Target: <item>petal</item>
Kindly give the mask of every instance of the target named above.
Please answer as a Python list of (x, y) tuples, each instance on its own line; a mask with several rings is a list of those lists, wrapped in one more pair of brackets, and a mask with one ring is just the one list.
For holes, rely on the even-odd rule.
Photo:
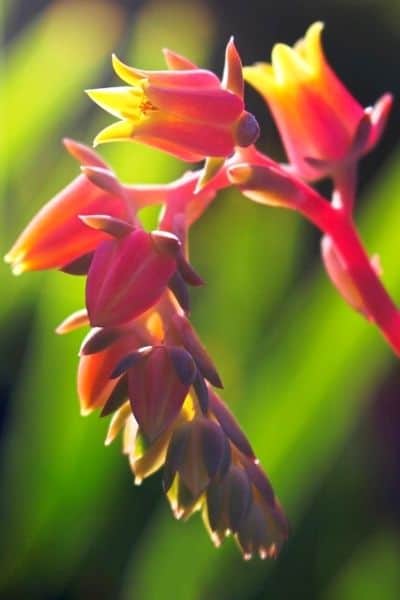
[(237, 448), (245, 455), (251, 458), (255, 457), (253, 450), (249, 442), (240, 427), (237, 421), (227, 407), (212, 389), (210, 387), (209, 390), (210, 410), (216, 418), (226, 435)]
[(99, 106), (114, 116), (121, 119), (129, 119), (136, 120), (140, 118), (142, 112), (140, 107), (144, 99), (144, 95), (143, 88), (139, 86), (133, 87), (116, 87), (86, 90), (87, 95)]
[(233, 37), (232, 36), (227, 45), (225, 55), (225, 60), (223, 80), (223, 87), (230, 90), (241, 98), (243, 97), (244, 87), (242, 63), (238, 52), (234, 43)]
[(214, 88), (220, 86), (220, 82), (217, 76), (210, 71), (193, 67), (191, 62), (185, 69), (152, 71), (133, 68), (125, 64), (113, 54), (113, 66), (115, 71), (120, 78), (131, 85), (137, 85), (141, 80), (146, 79), (155, 84), (165, 87), (182, 87), (205, 88)]
[(135, 125), (131, 121), (125, 120), (123, 121), (119, 121), (110, 125), (99, 132), (93, 141), (93, 145), (96, 146), (103, 143), (107, 143), (117, 141), (125, 141), (129, 139), (133, 136)]
[(180, 119), (186, 119), (200, 121), (205, 123), (224, 124), (231, 124), (237, 119), (243, 110), (243, 102), (239, 96), (226, 90), (218, 88), (213, 89), (191, 88), (168, 88), (156, 85), (152, 83), (146, 86), (146, 95), (152, 104), (161, 110), (174, 114)]
[(133, 413), (148, 442), (151, 443), (166, 430), (179, 413), (189, 389), (189, 385), (183, 384), (177, 375), (166, 347), (161, 346), (153, 349), (151, 353), (141, 361), (133, 366), (128, 372), (129, 388), (129, 394)]
[(187, 161), (198, 161), (208, 156), (230, 156), (234, 150), (235, 143), (232, 133), (229, 129), (213, 124), (190, 121), (160, 111), (153, 114), (147, 121), (143, 121), (136, 129), (134, 133), (135, 138), (142, 142), (161, 149)]
[(162, 51), (167, 65), (169, 69), (174, 70), (187, 70), (198, 69), (197, 65), (193, 63), (186, 58), (179, 54), (169, 49), (165, 48)]

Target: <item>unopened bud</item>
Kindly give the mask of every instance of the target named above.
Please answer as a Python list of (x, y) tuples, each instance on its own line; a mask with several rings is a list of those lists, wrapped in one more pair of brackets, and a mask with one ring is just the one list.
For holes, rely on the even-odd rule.
[(237, 123), (235, 133), (235, 140), (237, 145), (241, 147), (247, 147), (256, 142), (260, 134), (260, 128), (255, 116), (248, 112), (243, 112)]
[(118, 239), (124, 237), (133, 232), (133, 225), (127, 221), (107, 215), (79, 215), (79, 218), (84, 224), (93, 229), (102, 231)]

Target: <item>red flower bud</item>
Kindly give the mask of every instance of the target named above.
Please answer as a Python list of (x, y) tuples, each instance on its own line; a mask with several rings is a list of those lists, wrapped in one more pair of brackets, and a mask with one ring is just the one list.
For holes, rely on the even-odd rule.
[(141, 360), (135, 361), (128, 371), (129, 395), (133, 413), (147, 441), (151, 443), (166, 430), (166, 429), (178, 415), (191, 385), (192, 378), (189, 373), (192, 369), (187, 365), (188, 361), (182, 362), (181, 358), (170, 352), (168, 348), (164, 346), (153, 347), (151, 352), (145, 354)]
[(91, 324), (95, 326), (115, 326), (135, 318), (151, 307), (160, 297), (176, 268), (176, 261), (170, 251), (171, 247), (171, 239), (162, 249), (158, 239), (156, 245), (151, 234), (139, 229), (122, 238), (104, 241), (96, 251), (88, 275), (86, 290), (86, 303)]

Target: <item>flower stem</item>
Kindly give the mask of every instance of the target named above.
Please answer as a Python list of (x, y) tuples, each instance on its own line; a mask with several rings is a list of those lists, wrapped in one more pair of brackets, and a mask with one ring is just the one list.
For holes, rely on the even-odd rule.
[(334, 177), (334, 189), (332, 197), (332, 203), (335, 208), (343, 211), (346, 215), (351, 215), (353, 211), (357, 185), (357, 166), (355, 162), (346, 166), (343, 170), (337, 171)]
[(347, 271), (361, 295), (369, 316), (373, 320), (397, 355), (400, 355), (400, 313), (380, 280), (367, 255), (352, 220), (341, 211), (340, 212), (332, 207), (332, 212), (336, 212), (325, 231), (332, 239), (346, 266)]

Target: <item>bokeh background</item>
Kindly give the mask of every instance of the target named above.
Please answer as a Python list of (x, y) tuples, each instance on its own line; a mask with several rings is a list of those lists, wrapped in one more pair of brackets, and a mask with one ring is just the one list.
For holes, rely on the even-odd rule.
[[(107, 449), (103, 444), (107, 423), (96, 415), (80, 418), (74, 383), (80, 333), (58, 338), (52, 330), (69, 312), (82, 306), (82, 280), (55, 272), (13, 278), (5, 265), (0, 265), (1, 517), (0, 596), (7, 599), (76, 600), (90, 599), (155, 600), (287, 600), (397, 600), (400, 596), (400, 365), (376, 331), (344, 305), (326, 279), (318, 258), (318, 235), (296, 215), (252, 204), (233, 191), (226, 191), (192, 231), (192, 260), (208, 284), (193, 293), (193, 318), (225, 381), (224, 396), (249, 436), (288, 513), (293, 533), (277, 561), (245, 563), (231, 540), (215, 551), (197, 515), (185, 524), (174, 521), (161, 491), (160, 476), (154, 476), (137, 489), (118, 443)], [(87, 142), (111, 119), (93, 106), (81, 90), (114, 82), (109, 57), (114, 50), (126, 61), (149, 69), (162, 67), (160, 47), (168, 46), (209, 67), (222, 69), (224, 43), (233, 33), (245, 63), (266, 59), (275, 41), (294, 42), (314, 19), (326, 21), (325, 46), (331, 62), (364, 105), (372, 103), (383, 91), (392, 90), (397, 98), (384, 142), (362, 165), (357, 219), (370, 252), (380, 252), (386, 285), (400, 302), (400, 198), (399, 107), (400, 5), (398, 0), (247, 0), (150, 0), (146, 1), (10, 0), (3, 2), (3, 65), (2, 102), (0, 240), (2, 255), (35, 211), (75, 175), (78, 167), (59, 145), (63, 135)], [(131, 143), (106, 146), (101, 151), (125, 181), (167, 182), (181, 173), (186, 166), (158, 152)], [(274, 127), (262, 102), (249, 89), (247, 102), (264, 126), (260, 145), (277, 158), (284, 156)], [(154, 214), (144, 217), (150, 225)]]

